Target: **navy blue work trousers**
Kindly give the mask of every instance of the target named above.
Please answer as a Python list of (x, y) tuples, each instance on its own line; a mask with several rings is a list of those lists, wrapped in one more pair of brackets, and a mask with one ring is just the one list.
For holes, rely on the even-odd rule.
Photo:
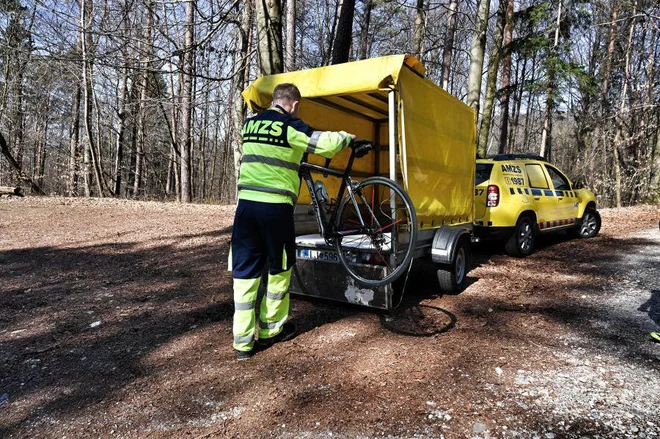
[(267, 203), (245, 200), (239, 200), (234, 220), (231, 246), (232, 250), (232, 257), (233, 277), (237, 279), (252, 279), (260, 277), (268, 261), (269, 274), (278, 274), (291, 268), (295, 263), (296, 258), (295, 247), (294, 208), (291, 204)]

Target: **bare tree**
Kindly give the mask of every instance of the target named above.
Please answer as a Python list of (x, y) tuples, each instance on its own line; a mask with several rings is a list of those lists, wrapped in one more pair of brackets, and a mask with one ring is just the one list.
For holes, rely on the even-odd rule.
[(355, 0), (343, 0), (341, 4), (341, 8), (337, 26), (336, 34), (334, 40), (332, 50), (332, 64), (338, 64), (347, 62), (349, 58), (352, 36), (352, 29), (355, 6)]
[(467, 103), (475, 112), (475, 124), (479, 115), (480, 99), (482, 76), (482, 72), (484, 60), (486, 37), (486, 33), (488, 25), (488, 20), (490, 0), (479, 0), (475, 29), (470, 52), (470, 66), (468, 90)]
[(418, 59), (422, 59), (424, 29), (425, 19), (424, 4), (424, 0), (416, 0), (415, 14), (415, 18), (413, 34), (413, 53)]
[(0, 132), (0, 151), (5, 157), (10, 166), (16, 174), (19, 180), (27, 182), (30, 186), (33, 193), (37, 195), (45, 195), (45, 194), (38, 184), (31, 178), (22, 170), (20, 165), (13, 156), (4, 136)]
[(246, 0), (244, 5), (240, 14), (240, 20), (236, 30), (236, 34), (235, 41), (239, 52), (235, 55), (234, 66), (235, 72), (232, 80), (230, 97), (232, 102), (231, 120), (233, 153), (234, 175), (234, 180), (238, 182), (240, 166), (242, 157), (242, 139), (241, 134), (243, 122), (246, 114), (246, 107), (241, 95), (241, 92), (248, 77), (250, 63), (249, 62), (249, 54), (251, 35), (253, 27), (254, 15), (254, 8), (251, 0)]
[(193, 83), (195, 50), (194, 41), (195, 9), (195, 0), (188, 0), (185, 8), (184, 43), (181, 81), (183, 85), (181, 97), (182, 120), (181, 127), (181, 141), (179, 142), (181, 150), (181, 196), (180, 201), (183, 203), (188, 203), (192, 201), (192, 172), (191, 168), (192, 164), (191, 156), (192, 150), (192, 122), (193, 100)]
[(285, 61), (285, 67), (286, 71), (295, 71), (295, 65), (296, 29), (296, 0), (287, 0), (286, 7), (286, 38)]
[(371, 18), (371, 14), (373, 6), (374, 5), (373, 0), (364, 0), (364, 11), (363, 18), (361, 24), (361, 28), (358, 59), (367, 59), (369, 52), (369, 30)]
[[(72, 94), (72, 101), (70, 119), (69, 141), (68, 182), (68, 196), (78, 196), (79, 173), (80, 169), (79, 165), (80, 161), (80, 106), (82, 95), (80, 79), (74, 83), (74, 90)], [(74, 53), (79, 54), (80, 52), (81, 37), (79, 34)]]
[(477, 149), (479, 157), (485, 157), (487, 152), (493, 110), (497, 86), (497, 75), (498, 71), (506, 17), (506, 13), (507, 1), (501, 0), (499, 5), (497, 14), (498, 18), (496, 30), (492, 48), (489, 59), (488, 73), (483, 115), (479, 131)]
[(452, 56), (454, 48), (454, 41), (456, 30), (456, 17), (458, 4), (458, 0), (450, 0), (449, 11), (447, 22), (447, 30), (445, 38), (442, 59), (442, 86), (445, 90), (449, 90), (449, 81), (452, 63)]
[(558, 57), (557, 48), (559, 43), (560, 27), (562, 12), (562, 0), (559, 0), (558, 5), (557, 16), (553, 47), (551, 53), (548, 72), (548, 83), (546, 97), (546, 109), (542, 133), (540, 155), (551, 160), (552, 115), (556, 104), (555, 100), (557, 67), (556, 66)]
[[(118, 120), (117, 129), (115, 155), (114, 178), (113, 191), (114, 195), (119, 195), (121, 190), (123, 167), (123, 154), (125, 149), (126, 135), (126, 129), (128, 114), (128, 107), (129, 97), (128, 88), (129, 74), (131, 66), (131, 59), (126, 41), (122, 48), (123, 67), (122, 67), (119, 86), (119, 99), (117, 113)], [(122, 14), (121, 26), (122, 34), (122, 38), (129, 39), (128, 21), (129, 7), (129, 0), (124, 0), (121, 10)]]
[(498, 153), (501, 154), (507, 152), (509, 111), (509, 100), (511, 93), (511, 65), (512, 63), (511, 48), (513, 33), (513, 15), (515, 4), (515, 0), (507, 0), (506, 17), (506, 24), (504, 30), (504, 44), (503, 48), (504, 54), (501, 81), (501, 88), (500, 111), (501, 116), (500, 127), (499, 144)]
[(256, 0), (257, 30), (257, 50), (259, 62), (259, 71), (261, 75), (270, 75), (283, 72), (282, 23), (282, 9), (280, 0)]
[(100, 159), (97, 154), (92, 124), (93, 100), (93, 64), (91, 52), (93, 49), (93, 45), (91, 28), (93, 19), (93, 0), (84, 0), (80, 8), (80, 28), (82, 33), (81, 44), (82, 73), (83, 91), (83, 116), (86, 138), (84, 158), (85, 195), (89, 197), (93, 194), (91, 188), (93, 179), (92, 174), (93, 171), (99, 198), (105, 195), (103, 184), (104, 182), (100, 166)]
[(148, 97), (149, 83), (150, 76), (152, 37), (154, 14), (152, 0), (144, 0), (145, 11), (146, 15), (146, 21), (140, 46), (142, 55), (140, 63), (141, 68), (140, 77), (138, 111), (137, 130), (135, 142), (136, 147), (133, 186), (133, 196), (138, 197), (140, 194), (142, 185), (145, 150), (147, 101)]

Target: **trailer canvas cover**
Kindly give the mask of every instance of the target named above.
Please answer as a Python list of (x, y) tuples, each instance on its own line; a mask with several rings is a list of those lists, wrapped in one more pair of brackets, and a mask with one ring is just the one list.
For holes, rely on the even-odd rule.
[[(281, 83), (295, 83), (303, 96), (300, 118), (318, 130), (343, 130), (373, 141), (379, 151), (368, 160), (358, 160), (354, 166), (356, 176), (389, 175), (388, 144), (389, 120), (388, 96), (391, 90), (395, 90), (396, 116), (396, 135), (398, 146), (397, 181), (403, 185), (409, 194), (415, 207), (419, 224), (422, 229), (439, 227), (445, 224), (472, 223), (475, 160), (476, 154), (474, 113), (472, 109), (423, 76), (425, 69), (417, 59), (408, 55), (393, 55), (348, 63), (263, 77), (256, 80), (242, 94), (250, 110), (257, 112), (271, 104), (273, 87)], [(338, 155), (332, 162), (332, 168), (342, 169), (348, 156), (346, 152)], [(336, 193), (337, 182), (326, 180), (330, 195)], [(298, 204), (309, 203), (309, 198), (303, 190)], [(311, 160), (322, 164), (321, 158)]]

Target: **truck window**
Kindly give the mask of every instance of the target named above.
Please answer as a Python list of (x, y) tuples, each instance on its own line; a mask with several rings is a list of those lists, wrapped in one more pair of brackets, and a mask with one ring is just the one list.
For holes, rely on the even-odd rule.
[(493, 164), (476, 164), (476, 168), (475, 185), (478, 185), (490, 179), (491, 169), (492, 171)]
[(571, 190), (570, 185), (566, 177), (562, 175), (559, 171), (552, 167), (546, 165), (546, 168), (553, 184), (555, 190)]
[(534, 188), (544, 189), (548, 189), (549, 187), (548, 183), (542, 168), (540, 164), (526, 164), (525, 166), (528, 176), (530, 186)]

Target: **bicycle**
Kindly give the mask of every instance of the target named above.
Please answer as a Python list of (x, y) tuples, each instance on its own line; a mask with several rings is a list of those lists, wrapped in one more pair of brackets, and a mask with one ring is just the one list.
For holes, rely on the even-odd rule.
[[(396, 182), (381, 176), (369, 177), (361, 181), (353, 180), (350, 175), (354, 160), (367, 154), (374, 146), (367, 140), (356, 140), (351, 143), (352, 151), (345, 170), (341, 171), (328, 168), (332, 159), (326, 159), (324, 167), (307, 162), (308, 154), (304, 155), (300, 167), (300, 175), (307, 185), (317, 219), (320, 233), (328, 246), (335, 247), (340, 262), (352, 278), (364, 286), (374, 288), (391, 283), (403, 275), (410, 266), (412, 262), (418, 228), (414, 206), (407, 193)], [(330, 200), (321, 181), (313, 182), (312, 171), (321, 173), (326, 178), (329, 174), (342, 179), (336, 199), (337, 203), (326, 212), (326, 205)], [(362, 155), (356, 157), (356, 150)]]

